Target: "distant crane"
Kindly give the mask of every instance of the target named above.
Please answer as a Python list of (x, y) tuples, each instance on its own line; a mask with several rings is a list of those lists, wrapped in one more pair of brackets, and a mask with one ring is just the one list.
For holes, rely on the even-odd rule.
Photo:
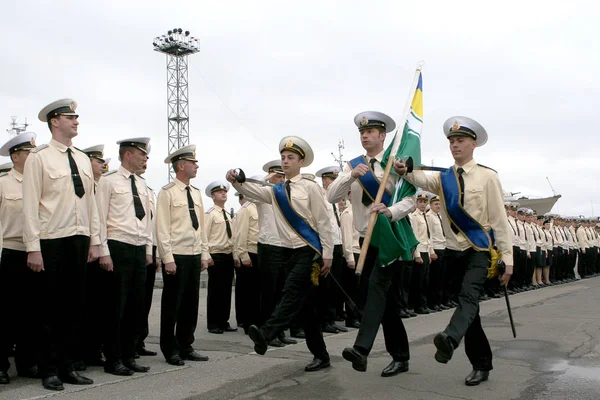
[(550, 186), (554, 196), (558, 195), (557, 194), (557, 193), (554, 189), (548, 177), (546, 177), (547, 180)]

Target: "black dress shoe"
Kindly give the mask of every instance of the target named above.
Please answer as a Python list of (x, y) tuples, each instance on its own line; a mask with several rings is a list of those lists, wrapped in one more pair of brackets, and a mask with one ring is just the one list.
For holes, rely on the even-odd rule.
[(81, 375), (76, 371), (71, 371), (60, 375), (60, 379), (63, 383), (67, 383), (75, 385), (89, 385), (93, 384), (93, 380), (89, 378), (85, 377)]
[(283, 332), (279, 335), (278, 340), (285, 345), (293, 345), (298, 343), (296, 340), (286, 337), (284, 333)]
[(412, 317), (408, 314), (405, 310), (401, 310), (398, 314), (400, 318), (405, 319)]
[(486, 295), (488, 294), (484, 294), (480, 296), (479, 301), (488, 301), (490, 298)]
[(336, 334), (339, 333), (339, 330), (335, 328), (332, 324), (328, 324), (324, 326), (323, 325), (322, 332), (327, 333), (332, 333)]
[(9, 384), (10, 382), (10, 378), (7, 372), (5, 371), (0, 371), (0, 384)]
[(24, 377), (28, 378), (39, 379), (39, 371), (37, 365), (36, 365), (31, 366), (31, 367), (18, 370), (17, 373), (19, 377)]
[(62, 381), (56, 376), (49, 376), (49, 377), (42, 379), (42, 383), (43, 387), (49, 390), (57, 391), (61, 391), (65, 389), (64, 388)]
[(348, 332), (348, 329), (339, 325), (334, 322), (334, 323), (331, 324), (332, 326), (340, 332)]
[(408, 361), (398, 361), (392, 360), (392, 362), (386, 367), (382, 370), (381, 376), (384, 377), (389, 377), (397, 375), (403, 372), (407, 372), (409, 368), (409, 364)]
[(450, 338), (443, 332), (437, 334), (434, 338), (434, 345), (436, 346), (437, 350), (435, 354), (435, 358), (437, 362), (443, 363), (447, 363), (452, 357), (454, 351), (454, 347), (452, 343)]
[(157, 352), (155, 351), (149, 350), (144, 347), (137, 349), (137, 354), (141, 356), (156, 356), (157, 354)]
[(359, 352), (356, 348), (352, 347), (348, 347), (343, 350), (342, 355), (344, 359), (351, 362), (354, 370), (361, 372), (365, 372), (367, 369), (367, 357)]
[(458, 303), (455, 301), (451, 301), (452, 306), (454, 307), (458, 307)]
[(228, 326), (222, 328), (222, 331), (227, 332), (236, 332), (239, 330), (236, 328), (234, 328), (228, 325)]
[(441, 310), (447, 310), (451, 308), (443, 304), (441, 304), (438, 306), (440, 309)]
[(356, 328), (356, 329), (360, 328), (360, 322), (357, 320), (350, 320), (345, 322), (345, 326), (349, 328)]
[(151, 369), (150, 368), (149, 366), (143, 366), (139, 364), (134, 359), (131, 360), (123, 361), (123, 365), (134, 372), (143, 373), (147, 372)]
[(278, 338), (276, 338), (272, 340), (268, 343), (269, 346), (274, 347), (280, 348), (285, 347), (285, 344), (281, 342)]
[(473, 370), (466, 378), (464, 383), (468, 386), (474, 386), (478, 385), (482, 382), (488, 380), (489, 375), (489, 371)]
[(181, 366), (185, 365), (185, 363), (182, 358), (178, 355), (173, 355), (167, 358), (166, 359), (167, 363), (171, 365), (177, 366)]
[(104, 364), (105, 360), (101, 357), (96, 357), (94, 358), (86, 358), (84, 361), (84, 362), (86, 366), (104, 366)]
[(312, 362), (308, 364), (305, 368), (306, 373), (307, 372), (312, 372), (320, 370), (326, 368), (330, 367), (330, 360), (323, 360), (315, 357)]
[(435, 305), (431, 308), (429, 309), (434, 312), (439, 312), (443, 310), (437, 305)]
[(257, 354), (262, 355), (266, 353), (268, 345), (267, 341), (264, 335), (256, 325), (251, 325), (249, 328), (249, 335), (250, 339), (254, 342), (254, 350)]
[(119, 376), (128, 376), (133, 375), (134, 371), (128, 368), (120, 362), (117, 363), (112, 365), (106, 365), (106, 362), (103, 370), (107, 373)]
[(210, 333), (217, 334), (222, 334), (224, 333), (223, 329), (219, 328), (212, 328), (208, 329), (209, 334)]
[(78, 371), (84, 371), (87, 369), (86, 364), (82, 361), (74, 361), (72, 365), (73, 370)]
[(408, 313), (409, 317), (416, 317), (418, 314), (413, 311), (409, 310), (407, 310), (407, 315)]
[(420, 314), (428, 314), (430, 313), (428, 309), (422, 308), (417, 308), (416, 310), (415, 308), (415, 313)]
[(290, 331), (290, 336), (295, 338), (304, 339), (306, 338), (305, 331), (304, 333), (303, 329), (300, 329), (296, 330)]
[(203, 361), (208, 361), (209, 357), (200, 354), (195, 351), (186, 354), (182, 354), (181, 357), (183, 360), (198, 361), (198, 362)]

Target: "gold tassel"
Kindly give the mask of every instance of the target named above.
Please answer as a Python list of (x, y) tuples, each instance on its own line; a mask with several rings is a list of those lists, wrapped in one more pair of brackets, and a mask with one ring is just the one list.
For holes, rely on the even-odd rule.
[(315, 287), (319, 285), (319, 278), (321, 270), (319, 263), (315, 262), (313, 265), (313, 267), (311, 275), (311, 281)]
[(494, 278), (498, 276), (498, 269), (497, 269), (499, 254), (493, 246), (490, 250), (491, 261), (491, 265), (488, 269), (488, 273), (487, 278), (490, 279)]

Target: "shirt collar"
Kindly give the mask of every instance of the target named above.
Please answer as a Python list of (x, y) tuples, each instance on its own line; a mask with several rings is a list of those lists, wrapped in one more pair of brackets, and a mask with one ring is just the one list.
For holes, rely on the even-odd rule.
[(221, 207), (216, 204), (214, 204), (214, 208), (218, 211), (220, 212), (225, 209)]
[(118, 169), (118, 172), (122, 174), (125, 178), (129, 179), (131, 175), (133, 175), (132, 173), (127, 170), (121, 165), (120, 165)]
[(374, 158), (379, 162), (381, 163), (382, 158), (383, 160), (383, 154), (384, 156), (385, 149), (383, 150), (375, 156), (373, 157), (366, 156), (364, 157), (368, 159), (367, 160), (369, 163), (371, 159)]
[(60, 151), (64, 153), (70, 148), (73, 152), (73, 146), (68, 147), (63, 144), (59, 142), (52, 138), (49, 144), (49, 145), (54, 147)]
[[(472, 160), (467, 163), (464, 165), (462, 167), (464, 171), (463, 173), (469, 174), (469, 173), (477, 164), (473, 158)], [(456, 171), (459, 167), (455, 164), (454, 167)]]
[(173, 181), (173, 182), (181, 191), (185, 190), (188, 185), (186, 185), (182, 182), (176, 178)]
[(303, 177), (301, 173), (299, 173), (299, 174), (290, 179), (289, 180), (294, 183), (296, 183), (302, 179)]
[(13, 168), (8, 173), (12, 175), (17, 181), (22, 182), (23, 178), (23, 175), (17, 171)]

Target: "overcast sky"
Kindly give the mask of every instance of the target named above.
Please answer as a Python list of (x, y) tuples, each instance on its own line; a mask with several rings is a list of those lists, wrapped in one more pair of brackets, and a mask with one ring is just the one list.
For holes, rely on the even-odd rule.
[[(547, 177), (561, 197), (553, 211), (568, 215), (600, 215), (600, 174), (597, 108), (600, 104), (600, 52), (597, 8), (592, 1), (360, 1), (158, 1), (106, 0), (101, 2), (23, 0), (2, 2), (0, 85), (0, 120), (6, 129), (12, 115), (27, 119), (40, 144), (51, 140), (47, 126), (36, 119), (39, 110), (51, 101), (68, 96), (79, 102), (80, 124), (74, 143), (79, 148), (105, 143), (105, 157), (112, 157), (111, 168), (118, 167), (116, 140), (146, 135), (153, 139), (146, 181), (157, 192), (167, 181), (167, 168), (163, 161), (168, 154), (165, 55), (153, 51), (153, 38), (179, 26), (201, 40), (201, 52), (189, 58), (190, 143), (198, 144), (199, 173), (193, 184), (203, 191), (208, 182), (223, 178), (227, 169), (241, 166), (248, 176), (259, 174), (264, 163), (278, 157), (278, 142), (285, 135), (298, 135), (306, 139), (316, 152), (315, 161), (305, 172), (313, 172), (334, 162), (331, 152), (337, 153), (338, 140), (345, 140), (345, 161), (363, 153), (352, 117), (363, 110), (378, 110), (400, 119), (417, 62), (423, 59), (424, 117), (422, 161), (444, 167), (453, 163), (441, 125), (449, 116), (464, 115), (475, 119), (487, 129), (490, 140), (474, 154), (477, 161), (498, 171), (505, 190), (540, 196), (553, 195)], [(227, 206), (238, 206), (231, 190)], [(213, 203), (205, 198), (206, 209)]]

